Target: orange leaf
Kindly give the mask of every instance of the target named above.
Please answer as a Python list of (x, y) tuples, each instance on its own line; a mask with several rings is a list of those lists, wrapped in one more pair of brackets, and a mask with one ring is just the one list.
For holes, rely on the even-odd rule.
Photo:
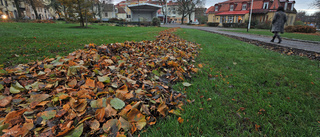
[(120, 93), (124, 95), (124, 94), (128, 93), (128, 89), (126, 85), (124, 85), (115, 91), (117, 92), (115, 93)]
[(198, 67), (201, 68), (204, 66), (202, 64), (198, 64)]
[(23, 118), (22, 120), (22, 117), (21, 117), (24, 112), (28, 110), (26, 109), (21, 109), (23, 110), (9, 112), (6, 116), (5, 119), (4, 123), (9, 123), (10, 128), (11, 126), (16, 124), (22, 122)]
[(95, 115), (96, 119), (100, 122), (104, 122), (105, 118), (104, 120), (105, 113), (105, 111), (106, 113), (105, 108), (100, 108), (102, 109), (97, 109), (95, 113)]
[(161, 115), (166, 116), (166, 111), (167, 113), (168, 109), (167, 105), (165, 105), (165, 102), (162, 102), (158, 107), (157, 111), (161, 114)]
[(182, 124), (184, 120), (184, 118), (183, 120), (180, 116), (178, 119), (178, 121), (181, 125)]
[(138, 109), (134, 108), (127, 114), (128, 120), (130, 123), (134, 123), (136, 124), (136, 128), (140, 130), (146, 125), (146, 120), (144, 115), (140, 113), (140, 111)]
[(89, 78), (87, 78), (86, 81), (86, 83), (81, 87), (86, 88), (95, 88), (95, 81)]

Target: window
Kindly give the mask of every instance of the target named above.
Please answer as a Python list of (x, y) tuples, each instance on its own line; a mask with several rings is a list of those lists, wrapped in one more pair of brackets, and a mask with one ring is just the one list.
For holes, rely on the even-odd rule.
[(173, 10), (176, 10), (174, 7)]
[(235, 17), (231, 16), (228, 16), (228, 23), (233, 23), (233, 18)]
[(176, 14), (176, 11), (172, 11), (172, 14)]
[(108, 13), (105, 13), (105, 17), (108, 17)]
[(246, 10), (247, 8), (247, 4), (243, 4), (242, 6), (242, 10)]
[(3, 1), (1, 0), (0, 1), (1, 1), (1, 5), (3, 5)]
[(216, 21), (219, 21), (219, 18), (216, 18)]
[(15, 3), (13, 1), (12, 3), (13, 7), (15, 7)]
[(291, 6), (291, 11), (293, 11), (294, 6), (293, 2)]
[(218, 5), (215, 6), (215, 11), (218, 11)]
[(268, 2), (264, 2), (263, 7), (263, 9), (268, 9), (268, 5), (269, 3)]
[(131, 15), (127, 15), (127, 18), (131, 18)]
[(236, 22), (238, 23), (242, 23), (242, 16), (236, 16)]
[(226, 16), (221, 16), (220, 19), (220, 23), (225, 23), (226, 19)]
[(230, 11), (233, 11), (234, 5), (230, 5)]
[(7, 1), (5, 1), (5, 6), (8, 6)]
[(286, 12), (287, 8), (288, 3), (286, 1), (285, 4), (284, 9)]

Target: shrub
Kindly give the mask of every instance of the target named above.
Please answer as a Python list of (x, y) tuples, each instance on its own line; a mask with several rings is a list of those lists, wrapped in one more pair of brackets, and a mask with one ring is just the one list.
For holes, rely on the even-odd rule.
[(152, 21), (152, 26), (156, 26), (160, 27), (160, 23), (161, 23), (159, 18), (153, 18)]
[(255, 28), (260, 29), (270, 29), (271, 27), (271, 21), (267, 21), (259, 23), (255, 26)]
[(285, 31), (288, 32), (294, 32), (309, 33), (314, 33), (316, 32), (316, 28), (312, 26), (306, 26), (299, 25), (295, 26), (289, 26), (285, 27)]
[(207, 25), (211, 27), (216, 27), (220, 24), (217, 22), (208, 22)]
[(55, 21), (51, 20), (33, 20), (30, 22), (35, 23), (55, 23)]
[(208, 17), (206, 16), (202, 16), (198, 17), (198, 20), (199, 24), (204, 24), (208, 21)]
[(295, 21), (294, 24), (294, 26), (300, 25), (304, 26), (302, 25), (306, 25), (301, 21)]
[(247, 27), (246, 23), (223, 23), (223, 25), (222, 23), (223, 27), (236, 28), (246, 28)]

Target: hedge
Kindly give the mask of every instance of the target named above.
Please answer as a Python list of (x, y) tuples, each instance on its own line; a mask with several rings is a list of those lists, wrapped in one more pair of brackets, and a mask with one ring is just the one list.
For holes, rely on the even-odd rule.
[(288, 32), (294, 32), (309, 33), (314, 33), (316, 32), (316, 28), (312, 26), (306, 26), (299, 25), (295, 26), (289, 26), (285, 27), (285, 31)]

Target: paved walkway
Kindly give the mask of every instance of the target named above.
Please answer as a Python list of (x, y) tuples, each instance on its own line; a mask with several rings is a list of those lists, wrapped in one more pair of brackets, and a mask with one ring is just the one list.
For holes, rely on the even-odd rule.
[(210, 27), (202, 27), (185, 25), (175, 24), (169, 24), (167, 25), (162, 25), (162, 27), (178, 27), (185, 28), (196, 29), (211, 32), (229, 36), (233, 37), (237, 37), (245, 39), (257, 41), (275, 45), (292, 48), (295, 49), (303, 50), (309, 52), (311, 52), (320, 53), (320, 42), (316, 42), (299, 40), (287, 39), (283, 38), (281, 43), (280, 44), (276, 43), (278, 42), (277, 38), (275, 41), (277, 42), (271, 42), (269, 41), (273, 38), (269, 36), (254, 35), (252, 34), (237, 33), (235, 32), (221, 31), (221, 29), (227, 29), (229, 28)]

